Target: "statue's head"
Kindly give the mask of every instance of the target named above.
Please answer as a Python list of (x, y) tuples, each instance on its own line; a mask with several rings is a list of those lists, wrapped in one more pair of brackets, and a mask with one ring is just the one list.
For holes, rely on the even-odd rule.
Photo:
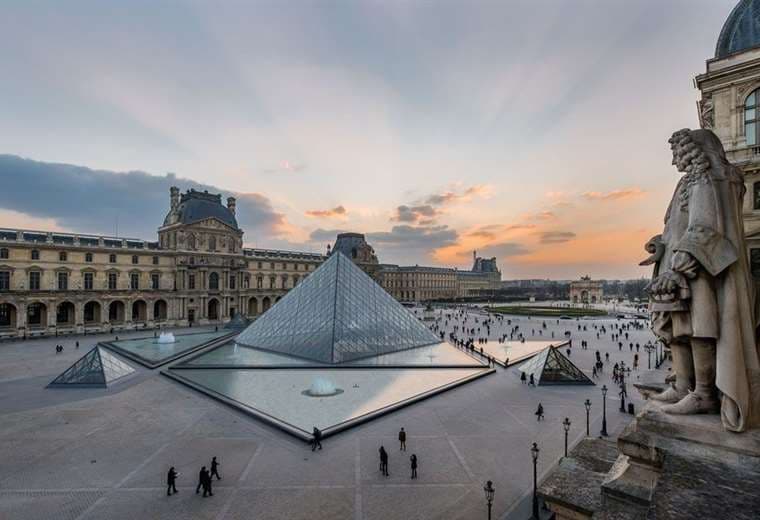
[(726, 162), (725, 155), (721, 142), (712, 131), (700, 129), (698, 130), (682, 129), (673, 133), (669, 140), (673, 156), (672, 164), (676, 166), (679, 172), (686, 173), (703, 173), (709, 170), (711, 166), (711, 159), (720, 162)]

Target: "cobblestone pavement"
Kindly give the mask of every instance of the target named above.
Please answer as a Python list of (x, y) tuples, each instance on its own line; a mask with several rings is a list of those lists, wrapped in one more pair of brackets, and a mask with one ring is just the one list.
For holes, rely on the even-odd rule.
[[(567, 416), (572, 422), (569, 438), (571, 445), (585, 434), (585, 398), (592, 399), (591, 432), (596, 435), (601, 425), (601, 382), (611, 387), (611, 364), (622, 359), (630, 366), (634, 351), (622, 350), (607, 335), (598, 341), (591, 324), (624, 323), (611, 320), (548, 321), (544, 336), (554, 330), (557, 338), (572, 327), (574, 344), (571, 360), (589, 374), (595, 350), (611, 353), (599, 386), (529, 388), (521, 383), (516, 369), (498, 369), (496, 373), (325, 440), (322, 451), (311, 452), (305, 444), (132, 362), (138, 373), (109, 389), (43, 389), (46, 384), (85, 353), (99, 337), (50, 338), (0, 344), (0, 514), (2, 519), (129, 519), (142, 518), (257, 519), (455, 519), (484, 518), (486, 509), (482, 488), (485, 480), (493, 480), (496, 491), (493, 518), (506, 518), (530, 491), (532, 484), (531, 442), (540, 446), (539, 473), (546, 474), (563, 454), (564, 434), (561, 422)], [(222, 481), (214, 481), (214, 497), (203, 498), (194, 492), (200, 465), (209, 465), (212, 456), (218, 456)], [(610, 390), (607, 406), (608, 430), (614, 436), (632, 417), (619, 412), (616, 391)], [(171, 464), (180, 472), (177, 496), (166, 496), (165, 475)], [(390, 454), (390, 477), (379, 474), (378, 446), (384, 445)], [(539, 329), (542, 319), (512, 318), (530, 340), (531, 328)], [(419, 479), (410, 480), (408, 458), (414, 452), (419, 460)], [(400, 426), (408, 432), (407, 451), (400, 453), (396, 438)], [(646, 330), (629, 332), (632, 341), (643, 345), (652, 335)], [(543, 403), (547, 420), (538, 423), (533, 413), (539, 401)], [(55, 343), (64, 344), (64, 354), (54, 354)], [(643, 348), (638, 352), (645, 370), (647, 355)], [(589, 350), (580, 350), (580, 339), (590, 341)], [(577, 332), (578, 323), (587, 325), (587, 332)], [(78, 351), (72, 346), (77, 338), (82, 343)], [(630, 392), (637, 408), (641, 402)]]

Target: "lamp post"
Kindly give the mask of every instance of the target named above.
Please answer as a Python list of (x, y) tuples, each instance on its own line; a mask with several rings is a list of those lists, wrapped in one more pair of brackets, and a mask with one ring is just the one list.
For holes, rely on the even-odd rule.
[(606, 412), (606, 397), (608, 389), (604, 384), (602, 388), (603, 400), (603, 413), (602, 428), (600, 433), (600, 437), (607, 437), (608, 435), (607, 431)]
[(564, 450), (564, 457), (568, 457), (568, 435), (571, 424), (571, 422), (567, 416), (562, 423), (564, 428), (565, 436), (564, 441), (565, 439)]
[(655, 348), (652, 344), (648, 344), (644, 347), (648, 354), (648, 369), (651, 370), (651, 356), (652, 352)]
[(539, 520), (538, 498), (537, 495), (537, 463), (539, 452), (540, 451), (536, 443), (534, 442), (531, 449), (531, 453), (533, 464), (533, 482), (534, 484), (533, 489), (532, 512), (532, 520)]
[(589, 416), (591, 405), (592, 404), (589, 398), (584, 403), (585, 408), (586, 412), (586, 428), (587, 432), (586, 435), (589, 436), (590, 434), (590, 429)]
[(494, 497), (495, 490), (492, 484), (492, 480), (488, 480), (484, 488), (483, 487), (487, 503), (488, 509), (488, 520), (491, 520), (492, 504)]

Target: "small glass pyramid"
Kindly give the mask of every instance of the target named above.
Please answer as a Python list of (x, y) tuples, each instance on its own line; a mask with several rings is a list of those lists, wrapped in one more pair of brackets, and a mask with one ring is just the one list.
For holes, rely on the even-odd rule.
[(439, 338), (342, 253), (334, 252), (330, 258), (238, 336), (236, 340), (239, 344), (321, 362), (334, 364), (422, 346), (440, 343)]
[(100, 347), (96, 346), (55, 379), (47, 386), (56, 387), (78, 386), (83, 387), (105, 387), (114, 381), (135, 372), (131, 366), (115, 357), (114, 355)]
[(582, 370), (577, 367), (555, 347), (549, 346), (535, 356), (518, 367), (518, 370), (525, 373), (527, 377), (533, 375), (536, 385), (557, 384), (575, 384), (596, 385)]

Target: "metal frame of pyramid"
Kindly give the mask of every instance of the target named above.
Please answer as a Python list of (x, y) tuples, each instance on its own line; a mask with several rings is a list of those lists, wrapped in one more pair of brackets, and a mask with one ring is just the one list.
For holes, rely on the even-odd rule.
[(52, 381), (47, 387), (106, 387), (117, 380), (135, 372), (134, 368), (119, 359), (103, 348), (96, 346)]
[(334, 364), (442, 342), (441, 340), (404, 307), (342, 253), (336, 252), (325, 262), (238, 336), (236, 342), (243, 345), (320, 362)]
[(518, 367), (518, 370), (525, 373), (528, 377), (533, 374), (536, 385), (550, 385), (573, 384), (596, 385), (586, 374), (575, 365), (555, 346), (550, 346), (538, 354)]

